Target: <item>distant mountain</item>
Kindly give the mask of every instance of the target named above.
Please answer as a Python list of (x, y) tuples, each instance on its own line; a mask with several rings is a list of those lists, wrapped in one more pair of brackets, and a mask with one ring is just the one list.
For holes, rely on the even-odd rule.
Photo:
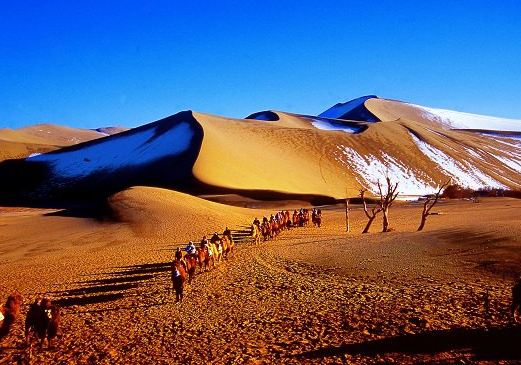
[[(488, 124), (484, 125), (484, 119), (469, 117), (461, 130), (457, 114), (434, 113), (426, 108), (402, 102), (364, 96), (351, 102), (341, 104), (333, 111), (314, 116), (274, 111), (266, 111), (253, 114), (246, 119), (234, 119), (187, 111), (140, 127), (26, 159), (0, 163), (0, 197), (38, 202), (57, 199), (74, 200), (101, 198), (134, 185), (165, 187), (194, 194), (232, 193), (259, 198), (340, 198), (357, 195), (362, 186), (376, 193), (378, 180), (387, 175), (398, 184), (401, 195), (421, 195), (433, 192), (439, 184), (449, 180), (473, 188), (487, 187), (521, 189), (521, 134), (515, 121), (500, 119), (508, 124), (492, 123), (497, 118), (487, 117)], [(499, 126), (508, 130), (491, 129)]]
[(106, 134), (87, 129), (74, 128), (49, 124), (37, 124), (37, 125), (15, 129), (0, 129), (0, 161), (12, 158), (23, 158), (35, 153), (42, 153), (52, 151), (64, 147), (88, 141), (106, 136)]

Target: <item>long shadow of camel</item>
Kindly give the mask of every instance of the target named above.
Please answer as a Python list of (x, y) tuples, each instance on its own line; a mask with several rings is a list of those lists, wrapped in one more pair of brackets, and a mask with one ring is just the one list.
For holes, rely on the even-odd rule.
[(79, 285), (79, 288), (70, 289), (48, 293), (58, 297), (52, 302), (62, 307), (79, 306), (102, 303), (112, 302), (124, 298), (130, 291), (143, 285), (147, 281), (152, 280), (156, 277), (170, 271), (171, 262), (161, 262), (163, 263), (144, 264), (115, 268), (119, 270), (113, 272), (105, 273), (109, 278), (77, 282), (75, 284)]
[(315, 359), (346, 354), (371, 356), (388, 353), (423, 354), (434, 354), (449, 351), (461, 351), (472, 353), (475, 360), (504, 360), (521, 359), (521, 327), (512, 327), (475, 328), (467, 328), (463, 327), (446, 330), (438, 330), (409, 335), (405, 335), (381, 339), (332, 347), (327, 347), (294, 355), (299, 358)]

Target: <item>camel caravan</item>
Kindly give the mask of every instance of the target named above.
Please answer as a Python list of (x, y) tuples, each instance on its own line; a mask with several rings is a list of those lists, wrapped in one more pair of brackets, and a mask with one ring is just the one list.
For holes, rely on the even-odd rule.
[[(191, 240), (183, 251), (178, 247), (175, 252), (175, 257), (171, 267), (171, 278), (176, 297), (176, 302), (182, 302), (185, 282), (191, 283), (197, 272), (201, 273), (211, 270), (218, 264), (232, 255), (236, 247), (230, 228), (226, 228), (220, 236), (216, 231), (209, 239), (204, 235), (198, 248)], [(52, 342), (59, 332), (61, 318), (59, 306), (53, 304), (49, 298), (39, 298), (29, 305), (25, 320), (25, 344), (30, 347), (35, 338), (38, 342), (41, 349), (46, 339), (50, 349), (52, 346)], [(250, 234), (256, 244), (260, 243), (262, 237), (265, 241), (276, 237), (281, 231), (295, 227), (302, 227), (308, 225), (310, 215), (308, 209), (294, 210), (292, 217), (288, 211), (280, 211), (268, 218), (264, 216), (262, 224), (256, 217), (250, 227)], [(21, 315), (23, 303), (22, 295), (16, 291), (9, 295), (5, 304), (0, 307), (0, 341), (8, 335)], [(312, 209), (312, 221), (314, 225), (320, 227), (321, 223), (321, 209)]]
[[(280, 211), (275, 214), (270, 216), (270, 218), (264, 217), (263, 218), (262, 224), (256, 217), (251, 227), (251, 234), (255, 244), (259, 244), (262, 238), (264, 241), (275, 238), (281, 231), (295, 227), (303, 227), (308, 225), (310, 215), (308, 209), (301, 208), (300, 210), (295, 210), (291, 216), (289, 211)], [(311, 216), (313, 225), (319, 227), (321, 226), (322, 218), (322, 213), (320, 209), (313, 208)]]
[[(60, 308), (52, 303), (49, 298), (42, 298), (37, 300), (29, 306), (25, 321), (25, 339), (26, 345), (30, 346), (34, 337), (38, 341), (40, 348), (42, 348), (46, 339), (50, 349), (52, 346), (52, 341), (58, 334), (60, 322)], [(10, 332), (14, 324), (20, 316), (23, 301), (22, 296), (17, 290), (9, 295), (5, 304), (0, 309), (0, 340), (7, 336)]]
[[(185, 282), (191, 283), (197, 272), (202, 273), (212, 270), (220, 262), (229, 258), (234, 253), (236, 246), (230, 229), (227, 227), (220, 236), (216, 231), (209, 240), (205, 235), (201, 240), (198, 248), (191, 240), (183, 251), (179, 246), (176, 250), (174, 259), (171, 266), (171, 279), (176, 295), (176, 304), (182, 301)], [(42, 348), (46, 339), (50, 349), (53, 339), (58, 336), (61, 318), (59, 306), (53, 304), (49, 298), (45, 297), (36, 299), (29, 307), (25, 321), (25, 344), (30, 347), (34, 338), (39, 342), (39, 347)], [(308, 209), (303, 208), (295, 210), (291, 215), (289, 211), (279, 211), (269, 217), (264, 216), (262, 222), (255, 217), (250, 227), (250, 236), (255, 244), (272, 239), (285, 230), (289, 230), (296, 227), (304, 227), (309, 225), (310, 213)], [(4, 305), (0, 307), (0, 341), (9, 335), (14, 325), (20, 316), (23, 303), (22, 295), (17, 291), (9, 295)], [(512, 288), (512, 297), (510, 318), (513, 324), (521, 324), (521, 275), (515, 282)], [(311, 212), (311, 222), (316, 227), (321, 227), (322, 221), (322, 213), (320, 209), (313, 208)]]
[[(227, 226), (221, 236), (216, 231), (209, 240), (205, 235), (200, 242), (200, 246), (196, 247), (194, 243), (190, 241), (183, 251), (179, 246), (176, 250), (171, 273), (172, 286), (176, 294), (176, 302), (181, 302), (183, 298), (184, 287), (186, 280), (190, 284), (198, 271), (202, 273), (210, 270), (223, 260), (227, 260), (230, 255), (234, 252), (236, 246), (230, 230)], [(308, 209), (302, 208), (294, 211), (292, 217), (289, 211), (279, 211), (271, 215), (269, 219), (265, 216), (262, 222), (255, 218), (250, 228), (250, 234), (255, 244), (259, 244), (263, 238), (264, 241), (274, 238), (284, 230), (288, 230), (294, 227), (303, 227), (309, 224), (310, 213)], [(320, 227), (322, 220), (322, 213), (320, 209), (313, 208), (311, 216), (314, 226)]]
[(185, 253), (178, 247), (175, 252), (175, 257), (172, 264), (171, 277), (173, 288), (176, 294), (176, 302), (181, 302), (183, 297), (184, 285), (187, 278), (190, 285), (196, 273), (198, 267), (200, 272), (204, 272), (208, 271), (222, 261), (228, 259), (235, 249), (235, 244), (230, 230), (227, 226), (221, 237), (216, 231), (209, 240), (205, 235), (200, 242), (200, 247), (196, 247), (191, 240), (185, 248)]

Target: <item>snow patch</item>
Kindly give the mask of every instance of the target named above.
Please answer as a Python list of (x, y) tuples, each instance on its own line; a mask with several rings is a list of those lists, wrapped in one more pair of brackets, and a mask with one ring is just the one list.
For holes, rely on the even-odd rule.
[(510, 159), (502, 156), (494, 155), (493, 154), (494, 157), (513, 170), (518, 173), (521, 173), (521, 160), (514, 159)]
[(482, 156), (474, 150), (470, 148), (465, 148), (466, 151), (472, 156), (476, 158), (484, 161)]
[(77, 150), (68, 151), (30, 156), (27, 160), (38, 162), (48, 162), (56, 175), (72, 178), (83, 177), (103, 170), (115, 170), (120, 168), (145, 164), (167, 156), (177, 155), (187, 150), (190, 146), (194, 132), (191, 128), (189, 123), (183, 122), (163, 133), (157, 132), (155, 127), (132, 134), (121, 135), (111, 139), (98, 142)]
[(360, 130), (363, 128), (358, 125), (352, 125), (341, 123), (336, 123), (325, 119), (321, 119), (313, 118), (313, 122), (311, 123), (315, 128), (323, 130), (334, 131), (343, 131), (352, 134), (360, 132)]
[(437, 164), (438, 168), (454, 179), (456, 183), (462, 186), (477, 190), (477, 189), (486, 187), (499, 188), (506, 188), (506, 186), (484, 173), (465, 160), (459, 161), (453, 158), (442, 151), (421, 140), (410, 132), (411, 137), (422, 153), (426, 155), (430, 160)]
[(504, 118), (467, 113), (441, 109), (425, 107), (413, 104), (409, 104), (424, 111), (423, 116), (428, 119), (436, 121), (456, 129), (477, 129), (488, 130), (511, 131), (521, 131), (521, 120)]
[[(382, 158), (380, 159), (373, 155), (363, 156), (352, 148), (341, 145), (337, 147), (342, 155), (336, 159), (352, 168), (358, 175), (357, 181), (363, 186), (368, 189), (373, 193), (378, 193), (377, 181), (380, 179), (382, 184), (386, 185), (384, 180), (387, 175), (393, 183), (399, 182), (398, 189), (401, 195), (415, 196), (419, 196), (436, 192), (435, 183), (428, 176), (424, 175), (422, 179), (418, 177), (414, 171), (393, 157), (385, 153), (382, 154)], [(431, 184), (425, 181), (430, 180)]]

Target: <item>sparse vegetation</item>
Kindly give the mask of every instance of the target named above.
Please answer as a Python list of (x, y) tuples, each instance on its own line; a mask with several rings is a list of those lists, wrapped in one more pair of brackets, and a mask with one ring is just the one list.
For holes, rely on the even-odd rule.
[(383, 223), (382, 232), (390, 232), (389, 221), (389, 210), (398, 195), (397, 189), (398, 185), (398, 181), (393, 185), (389, 176), (385, 178), (387, 184), (387, 188), (384, 193), (382, 190), (382, 187), (380, 181), (377, 182), (378, 190), (379, 190), (380, 200), (379, 205), (381, 206), (383, 214)]
[(521, 199), (521, 190), (508, 190), (497, 188), (493, 188), (489, 187), (476, 190), (471, 189), (463, 187), (457, 184), (453, 184), (446, 187), (441, 196), (442, 198), (451, 199), (468, 199), (480, 197), (508, 197)]
[(430, 211), (438, 201), (444, 187), (449, 186), (447, 185), (451, 182), (450, 181), (449, 179), (448, 181), (439, 187), (437, 192), (433, 195), (428, 196), (424, 203), (423, 209), (421, 217), (421, 222), (417, 230), (418, 231), (422, 231), (425, 225), (427, 217), (430, 215)]
[(382, 206), (378, 203), (372, 207), (371, 212), (369, 212), (367, 206), (365, 196), (366, 189), (362, 189), (361, 191), (360, 189), (360, 196), (363, 203), (364, 211), (368, 219), (368, 221), (362, 233), (368, 233), (369, 229), (377, 215), (382, 211)]
[(465, 188), (457, 184), (451, 184), (446, 187), (441, 196), (442, 198), (453, 199), (462, 199), (466, 198), (469, 199), (473, 197), (474, 195), (474, 190), (473, 190), (469, 188)]

